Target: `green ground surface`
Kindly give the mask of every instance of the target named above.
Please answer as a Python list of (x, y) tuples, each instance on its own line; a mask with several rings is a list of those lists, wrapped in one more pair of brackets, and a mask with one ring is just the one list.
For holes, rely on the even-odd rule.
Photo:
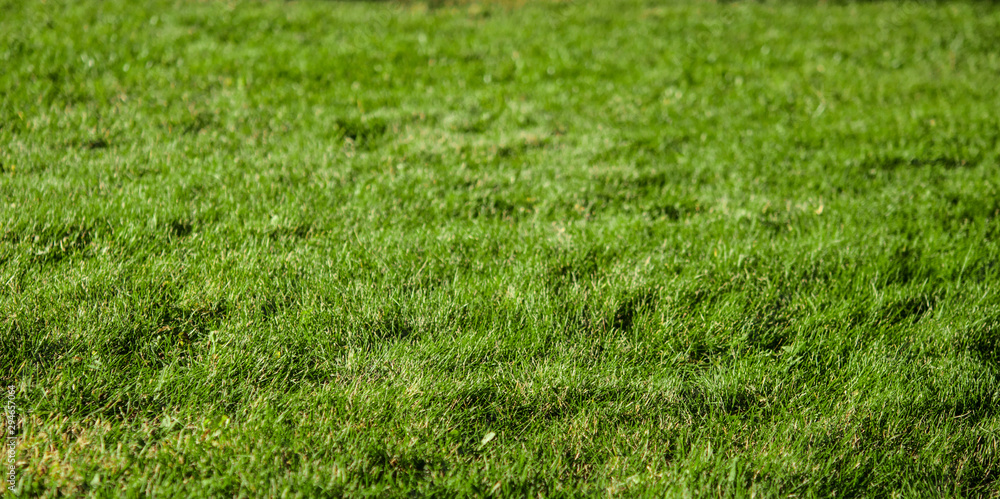
[(610, 495), (999, 496), (1000, 465), (1000, 8), (990, 3), (744, 4), (581, 1), (451, 7), (355, 2), (25, 2), (0, 0), (0, 373), (21, 413), (16, 459), (18, 495), (334, 496)]

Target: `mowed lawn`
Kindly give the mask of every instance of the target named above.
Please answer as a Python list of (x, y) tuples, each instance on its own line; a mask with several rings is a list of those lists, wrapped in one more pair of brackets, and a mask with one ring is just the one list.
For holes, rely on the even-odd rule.
[(1000, 8), (993, 3), (540, 1), (471, 4), (302, 1), (1, 1), (0, 16), (0, 372), (17, 408), (16, 493), (22, 496), (526, 496), (999, 496), (1000, 484)]

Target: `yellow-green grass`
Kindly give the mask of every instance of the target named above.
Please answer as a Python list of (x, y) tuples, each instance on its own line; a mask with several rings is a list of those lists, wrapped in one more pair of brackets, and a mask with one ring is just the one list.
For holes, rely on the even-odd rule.
[(171, 496), (664, 496), (997, 496), (1000, 384), (1000, 161), (1000, 11), (993, 3), (736, 3), (579, 0), (505, 3), (0, 1), (0, 372), (20, 411), (15, 466), (18, 495)]

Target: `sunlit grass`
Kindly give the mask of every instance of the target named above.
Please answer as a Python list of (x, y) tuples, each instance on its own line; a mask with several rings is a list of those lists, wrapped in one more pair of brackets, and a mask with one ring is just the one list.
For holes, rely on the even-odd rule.
[(1000, 188), (999, 11), (990, 3), (492, 2), (479, 3), (291, 2), (7, 2), (0, 4), (0, 368), (24, 415), (17, 456), (18, 493), (25, 495), (335, 496), (612, 495), (997, 496), (1000, 386)]

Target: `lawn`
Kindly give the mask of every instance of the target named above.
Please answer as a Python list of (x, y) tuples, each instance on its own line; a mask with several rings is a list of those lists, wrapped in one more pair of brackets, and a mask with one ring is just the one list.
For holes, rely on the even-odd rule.
[(1000, 9), (994, 3), (538, 1), (417, 3), (301, 1), (0, 1), (0, 373), (6, 409), (16, 411), (14, 494), (22, 496), (533, 496), (1000, 496)]

